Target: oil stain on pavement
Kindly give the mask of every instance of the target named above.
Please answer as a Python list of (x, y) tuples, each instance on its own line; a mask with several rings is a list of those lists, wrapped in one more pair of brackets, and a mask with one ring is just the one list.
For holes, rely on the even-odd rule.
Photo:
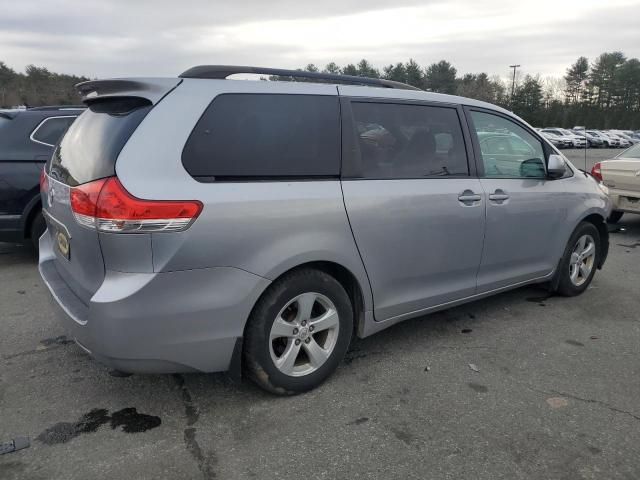
[(137, 412), (136, 408), (126, 408), (109, 415), (108, 409), (93, 409), (88, 413), (83, 415), (75, 422), (60, 422), (44, 430), (36, 439), (47, 445), (52, 445), (65, 443), (83, 434), (96, 432), (101, 426), (109, 423), (112, 429), (121, 428), (124, 433), (140, 433), (158, 427), (161, 423), (160, 417), (139, 413)]

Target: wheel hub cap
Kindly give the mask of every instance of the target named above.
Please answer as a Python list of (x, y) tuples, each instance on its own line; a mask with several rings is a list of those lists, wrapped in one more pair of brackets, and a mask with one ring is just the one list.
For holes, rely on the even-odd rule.
[(569, 268), (570, 270), (570, 281), (576, 286), (581, 286), (588, 280), (593, 269), (595, 262), (596, 249), (594, 239), (589, 235), (584, 235), (579, 238), (575, 245), (571, 255)]
[(309, 335), (309, 331), (308, 328), (304, 327), (303, 327), (299, 329), (299, 334), (298, 332), (297, 338), (304, 341), (305, 340), (307, 339)]
[(272, 361), (278, 370), (289, 376), (303, 376), (312, 373), (322, 366), (330, 356), (337, 342), (339, 330), (339, 319), (336, 307), (329, 298), (319, 293), (310, 292), (301, 294), (287, 302), (273, 322), (269, 337), (269, 348)]

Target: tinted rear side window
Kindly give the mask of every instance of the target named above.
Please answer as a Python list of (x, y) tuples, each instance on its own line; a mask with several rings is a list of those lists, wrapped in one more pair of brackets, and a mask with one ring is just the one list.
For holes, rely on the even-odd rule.
[(198, 121), (183, 150), (182, 159), (185, 169), (194, 177), (205, 177), (209, 180), (239, 180), (252, 178), (323, 177), (339, 176), (340, 170), (340, 139), (338, 98), (330, 96), (263, 94), (224, 94), (215, 98)]
[(75, 119), (75, 116), (62, 116), (60, 117), (51, 117), (47, 118), (40, 123), (32, 133), (31, 136), (32, 140), (46, 145), (53, 146), (57, 143), (63, 134)]
[(366, 102), (353, 102), (352, 107), (357, 150), (353, 174), (348, 175), (356, 178), (389, 179), (417, 178), (447, 176), (464, 176), (469, 174), (464, 138), (456, 108), (416, 105)]
[(74, 186), (109, 176), (115, 175), (115, 165), (117, 157), (127, 141), (151, 108), (150, 102), (140, 98), (116, 98), (95, 101), (70, 127), (55, 150), (49, 163), (48, 172), (54, 178), (69, 185)]

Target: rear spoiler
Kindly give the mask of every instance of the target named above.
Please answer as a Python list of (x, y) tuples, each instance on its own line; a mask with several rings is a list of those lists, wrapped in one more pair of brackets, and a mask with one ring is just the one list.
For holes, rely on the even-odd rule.
[(82, 101), (86, 104), (90, 104), (93, 100), (114, 97), (134, 97), (143, 98), (154, 104), (158, 103), (162, 98), (183, 81), (178, 78), (138, 78), (134, 79), (119, 79), (97, 80), (88, 81), (80, 83), (75, 86), (78, 92), (82, 97)]

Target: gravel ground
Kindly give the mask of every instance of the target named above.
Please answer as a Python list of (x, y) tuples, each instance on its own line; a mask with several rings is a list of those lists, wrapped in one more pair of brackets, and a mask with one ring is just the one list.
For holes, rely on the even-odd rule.
[[(628, 216), (620, 222), (624, 228), (611, 234), (611, 256), (586, 293), (574, 299), (550, 297), (539, 287), (524, 288), (397, 325), (365, 340), (355, 341), (344, 363), (330, 380), (313, 392), (292, 398), (277, 398), (264, 393), (246, 381), (236, 385), (223, 375), (198, 374), (115, 377), (72, 344), (52, 317), (49, 296), (38, 275), (33, 254), (28, 248), (0, 245), (0, 443), (22, 435), (31, 438), (30, 448), (0, 456), (0, 479), (192, 479), (290, 478), (329, 479), (640, 479), (640, 217)], [(591, 161), (608, 156), (606, 151), (590, 150)], [(567, 151), (567, 155), (575, 161), (575, 152)]]

